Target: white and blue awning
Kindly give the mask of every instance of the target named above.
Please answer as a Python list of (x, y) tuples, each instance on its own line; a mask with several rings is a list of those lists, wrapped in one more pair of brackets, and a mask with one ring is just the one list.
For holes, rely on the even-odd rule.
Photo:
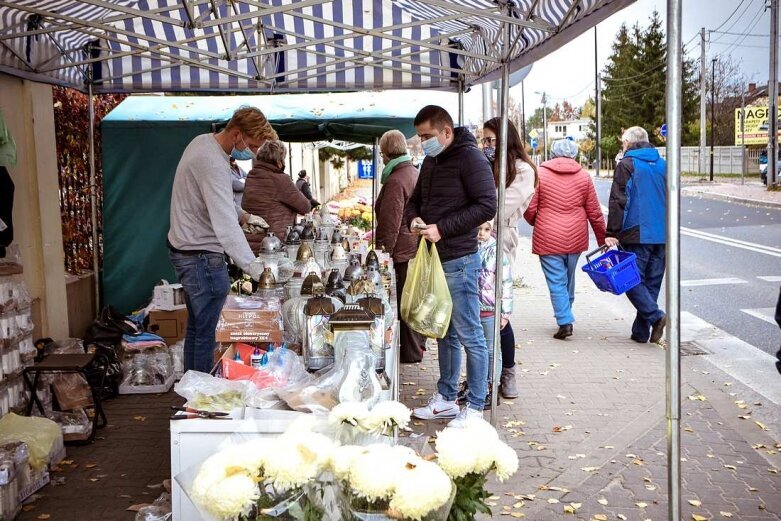
[(97, 92), (186, 91), (237, 91), (278, 92), (424, 88), (456, 90), (497, 78), (501, 58), (501, 28), (506, 22), (511, 28), (511, 70), (517, 70), (556, 49), (635, 0), (510, 0), (510, 15), (502, 14), (503, 1), (483, 0), (0, 0), (0, 71), (34, 80), (84, 89), (90, 81)]

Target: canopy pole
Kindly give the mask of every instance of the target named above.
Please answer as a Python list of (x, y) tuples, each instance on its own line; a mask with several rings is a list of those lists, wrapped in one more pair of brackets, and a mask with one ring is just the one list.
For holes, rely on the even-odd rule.
[(97, 313), (100, 308), (100, 258), (100, 252), (98, 228), (97, 194), (96, 175), (95, 152), (95, 138), (94, 134), (95, 122), (95, 112), (92, 79), (88, 78), (88, 92), (89, 128), (88, 132), (89, 146), (89, 153), (90, 191), (93, 259), (94, 288), (95, 296), (95, 312)]
[[(504, 209), (507, 172), (509, 109), (509, 71), (510, 41), (509, 24), (504, 23), (502, 27), (502, 54), (501, 77), (499, 88), (500, 105), (499, 110), (500, 123), (499, 146), (497, 153), (499, 172), (497, 207), (497, 214), (495, 224), (497, 242), (496, 251), (494, 330), (494, 340), (492, 346), (488, 346), (493, 352), (493, 361), (489, 370), (489, 378), (491, 386), (491, 401), (490, 422), (495, 428), (497, 419), (498, 393), (499, 382), (497, 376), (500, 369), (499, 359), (501, 342), (501, 327), (503, 292), (503, 240), (505, 213)], [(509, 10), (506, 4), (503, 9)]]
[[(380, 177), (379, 172), (379, 138), (375, 137), (373, 142), (372, 165), (372, 209), (374, 209), (376, 202)], [(372, 230), (371, 249), (375, 249), (375, 231), (376, 221), (374, 211), (372, 211)]]
[(493, 117), (492, 108), (492, 87), (490, 81), (482, 84), (481, 88), (482, 90), (482, 103), (483, 121), (485, 122)]
[(463, 76), (459, 78), (458, 89), (458, 126), (464, 126), (464, 85)]
[(667, 166), (667, 211), (666, 300), (667, 322), (666, 378), (668, 484), (668, 520), (679, 521), (681, 517), (680, 417), (681, 412), (680, 375), (680, 186), (679, 177), (681, 158), (682, 54), (682, 0), (667, 0), (667, 39), (666, 120), (668, 124), (668, 135), (666, 144)]

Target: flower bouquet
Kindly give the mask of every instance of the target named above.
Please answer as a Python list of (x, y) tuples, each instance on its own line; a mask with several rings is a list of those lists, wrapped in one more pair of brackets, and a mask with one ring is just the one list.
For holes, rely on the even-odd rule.
[(407, 429), (410, 421), (411, 411), (402, 403), (395, 401), (385, 401), (377, 404), (370, 411), (365, 402), (345, 402), (334, 407), (329, 414), (329, 423), (334, 431), (334, 438), (344, 444), (353, 444), (364, 445), (380, 442), (384, 439), (389, 441), (395, 429), (403, 430)]
[(437, 464), (423, 459), (407, 447), (376, 444), (363, 447), (357, 446), (344, 446), (336, 449), (332, 459), (332, 472), (342, 490), (343, 504), (343, 519), (366, 521), (403, 520), (414, 521), (445, 521), (457, 490), (450, 479)]
[(330, 439), (320, 434), (308, 431), (299, 433), (289, 432), (275, 439), (254, 440), (230, 447), (210, 457), (201, 465), (189, 491), (190, 498), (203, 511), (220, 520), (253, 521), (271, 519), (303, 521), (318, 521), (324, 518), (316, 496), (323, 491), (318, 487), (317, 478), (329, 467), (333, 444)]
[(497, 432), (490, 424), (482, 420), (474, 420), (459, 428), (448, 428), (438, 433), (435, 444), (438, 464), (454, 482), (457, 490), (453, 504), (448, 517), (449, 521), (464, 521), (472, 519), (479, 513), (491, 515), (491, 511), (485, 501), (492, 495), (485, 488), (489, 474), (495, 471), (498, 481), (505, 481), (518, 470), (518, 458), (516, 452), (509, 446), (500, 440)]
[(341, 207), (337, 214), (342, 223), (350, 225), (363, 230), (371, 229), (373, 218), (373, 211), (370, 205), (359, 203), (355, 203), (354, 205)]

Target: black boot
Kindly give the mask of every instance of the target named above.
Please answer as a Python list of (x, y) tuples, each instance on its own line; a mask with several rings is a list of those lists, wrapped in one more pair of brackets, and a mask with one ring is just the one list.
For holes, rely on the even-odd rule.
[(558, 331), (553, 335), (553, 338), (563, 340), (568, 337), (573, 335), (573, 324), (566, 324), (560, 326)]

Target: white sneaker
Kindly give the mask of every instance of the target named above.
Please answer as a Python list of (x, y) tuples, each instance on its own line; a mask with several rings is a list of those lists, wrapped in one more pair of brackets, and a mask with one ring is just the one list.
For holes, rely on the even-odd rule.
[(455, 418), (459, 413), (459, 407), (455, 401), (446, 401), (443, 396), (436, 392), (426, 406), (414, 409), (412, 415), (413, 417), (424, 420), (451, 418)]
[(457, 428), (463, 428), (470, 422), (478, 420), (484, 421), (483, 415), (483, 411), (466, 406), (459, 413), (453, 420), (448, 423), (448, 427)]

